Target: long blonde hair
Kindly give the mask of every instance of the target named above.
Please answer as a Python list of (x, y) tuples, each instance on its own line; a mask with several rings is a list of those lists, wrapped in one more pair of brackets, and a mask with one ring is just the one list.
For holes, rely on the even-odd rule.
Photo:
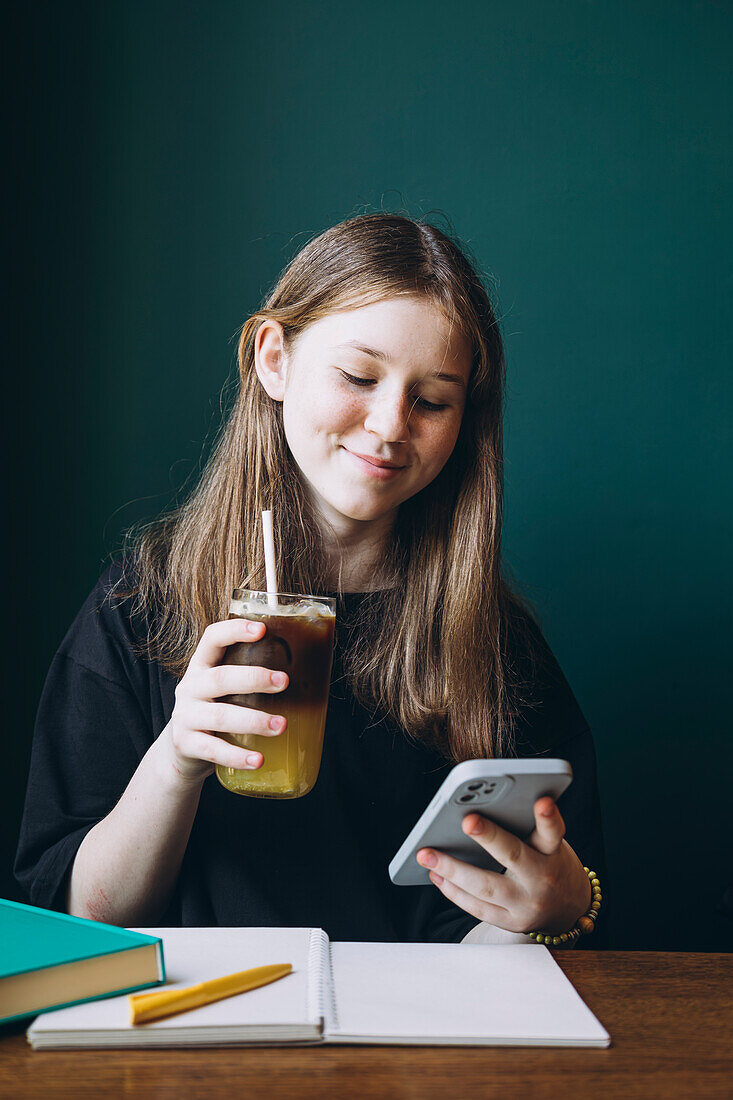
[(277, 518), (277, 571), (282, 591), (327, 593), (331, 571), (318, 521), (300, 471), (289, 452), (283, 428), (282, 404), (267, 397), (254, 368), (254, 337), (261, 323), (268, 318), (281, 323), (288, 349), (307, 326), (335, 311), (400, 295), (423, 295), (468, 337), (474, 354), (464, 415), (455, 449), (435, 481), (402, 505), (377, 574), (389, 579), (389, 588), (363, 598), (343, 661), (348, 684), (357, 699), (376, 717), (392, 718), (408, 736), (427, 744), (451, 760), (508, 755), (512, 750), (516, 717), (525, 701), (526, 674), (517, 674), (516, 645), (532, 654), (525, 606), (503, 577), (501, 568), (504, 353), (498, 322), (483, 282), (459, 245), (437, 227), (399, 215), (366, 214), (339, 223), (309, 242), (288, 265), (263, 305), (242, 327), (238, 350), (240, 385), (238, 395), (195, 490), (183, 504), (132, 535), (127, 586), (118, 586), (117, 596), (135, 598), (135, 609), (150, 624), (143, 651), (179, 677), (183, 674), (207, 624), (226, 618), (233, 588), (264, 589), (265, 575), (259, 520), (263, 509), (272, 507)]

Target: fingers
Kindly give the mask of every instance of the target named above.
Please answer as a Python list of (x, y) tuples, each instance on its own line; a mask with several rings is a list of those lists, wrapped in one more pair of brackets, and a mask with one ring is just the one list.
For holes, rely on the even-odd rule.
[(473, 813), (464, 817), (462, 824), (463, 832), (468, 835), (504, 867), (512, 870), (516, 875), (521, 875), (523, 867), (532, 854), (525, 844), (518, 838), (477, 813)]
[(203, 732), (225, 733), (241, 736), (253, 735), (271, 737), (281, 734), (287, 725), (285, 717), (281, 715), (272, 715), (266, 712), (226, 703), (192, 700), (186, 711), (186, 720), (189, 728)]
[(257, 640), (263, 636), (265, 628), (263, 623), (236, 618), (215, 623), (208, 626), (202, 636), (189, 664), (189, 668), (199, 669), (210, 668), (219, 664), (227, 647), (236, 643)]
[(181, 776), (197, 778), (209, 774), (211, 769), (201, 770), (202, 762), (239, 769), (260, 768), (263, 762), (262, 752), (247, 746), (248, 738), (277, 737), (287, 728), (286, 717), (238, 704), (248, 701), (244, 697), (263, 693), (276, 695), (288, 688), (289, 678), (286, 673), (262, 667), (221, 663), (229, 646), (258, 641), (266, 634), (263, 622), (235, 618), (212, 624), (205, 630), (185, 673), (175, 690), (175, 707), (166, 731), (166, 744), (173, 748), (173, 765)]
[(505, 875), (479, 868), (441, 852), (428, 848), (417, 851), (417, 862), (431, 871), (431, 881), (435, 875), (448, 880), (458, 888), (482, 902), (486, 902), (498, 907), (506, 908), (509, 893), (513, 885), (512, 881), (507, 879)]
[(548, 796), (537, 800), (534, 805), (536, 828), (526, 842), (533, 848), (546, 855), (552, 854), (560, 848), (565, 834), (565, 828), (564, 821), (553, 799)]
[(483, 900), (464, 890), (451, 880), (443, 877), (435, 872), (430, 872), (430, 879), (444, 895), (448, 899), (473, 916), (480, 920), (511, 931), (518, 930), (511, 926), (511, 915), (507, 909), (502, 906)]
[(583, 897), (571, 898), (575, 879), (581, 879), (565, 855), (565, 848), (578, 861), (563, 839), (565, 830), (564, 821), (551, 797), (537, 799), (534, 808), (536, 827), (530, 838), (524, 842), (476, 813), (468, 814), (462, 822), (463, 831), (506, 868), (507, 873), (502, 875), (476, 867), (432, 849), (421, 849), (416, 856), (421, 866), (430, 867), (430, 879), (446, 897), (477, 918), (512, 931), (521, 932), (538, 927), (564, 926), (563, 921), (582, 911)]
[(199, 699), (213, 700), (229, 695), (260, 693), (280, 693), (289, 685), (289, 678), (286, 672), (275, 671), (257, 666), (219, 665), (215, 667), (195, 670), (193, 676), (188, 679), (186, 686), (188, 693)]
[(220, 737), (197, 731), (187, 731), (185, 735), (185, 745), (182, 750), (174, 735), (174, 745), (186, 759), (209, 762), (211, 764), (245, 770), (255, 770), (261, 766), (264, 758), (262, 754), (254, 750), (234, 744)]

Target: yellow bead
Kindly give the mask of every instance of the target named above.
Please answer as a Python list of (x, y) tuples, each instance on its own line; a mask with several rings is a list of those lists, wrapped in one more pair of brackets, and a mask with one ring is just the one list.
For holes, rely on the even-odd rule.
[(592, 877), (590, 881), (591, 881), (591, 885), (594, 887), (600, 887), (600, 883), (597, 877)]
[(556, 936), (552, 937), (552, 945), (556, 947), (560, 946), (561, 942), (561, 940), (559, 936)]
[(601, 903), (597, 901), (594, 901), (591, 906), (591, 910), (599, 911), (601, 906)]
[(548, 935), (544, 935), (544, 944), (547, 946), (551, 946), (552, 942), (552, 937)]
[(594, 871), (588, 870), (587, 872), (588, 876), (592, 879), (596, 877), (596, 875)]
[(589, 868), (584, 866), (584, 871), (586, 874), (590, 874), (589, 869)]
[(568, 941), (568, 934), (561, 934), (560, 939), (562, 943), (567, 943)]

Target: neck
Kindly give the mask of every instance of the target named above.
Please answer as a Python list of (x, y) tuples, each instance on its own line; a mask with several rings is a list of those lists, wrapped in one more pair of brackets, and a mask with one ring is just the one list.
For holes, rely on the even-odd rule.
[(390, 582), (379, 569), (385, 545), (392, 531), (395, 516), (391, 515), (369, 523), (354, 521), (349, 525), (328, 523), (324, 531), (324, 541), (330, 564), (329, 583), (334, 591), (340, 586), (344, 592), (362, 592), (386, 587)]

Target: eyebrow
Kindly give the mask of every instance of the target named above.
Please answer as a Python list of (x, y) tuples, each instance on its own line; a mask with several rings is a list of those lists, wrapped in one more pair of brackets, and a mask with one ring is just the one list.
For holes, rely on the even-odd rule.
[[(352, 340), (340, 345), (336, 345), (332, 350), (336, 350), (342, 348), (348, 348), (356, 350), (368, 356), (384, 362), (388, 362), (392, 359), (386, 352), (372, 348), (356, 340)], [(465, 384), (463, 380), (460, 376), (443, 372), (439, 372), (427, 376), (454, 383), (465, 389)]]

